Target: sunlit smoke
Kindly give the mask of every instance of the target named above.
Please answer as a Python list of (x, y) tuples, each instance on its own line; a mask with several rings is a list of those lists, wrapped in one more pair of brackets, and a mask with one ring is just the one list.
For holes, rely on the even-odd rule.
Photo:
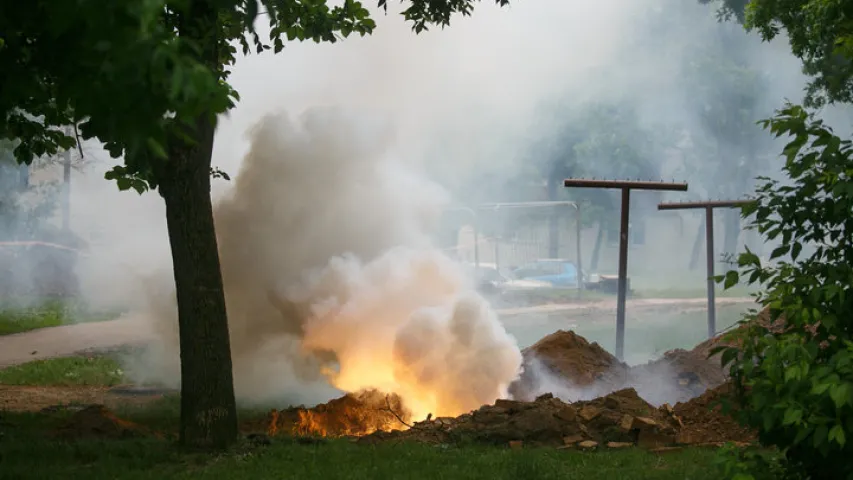
[[(461, 266), (430, 245), (429, 233), (447, 200), (443, 190), (420, 176), (416, 169), (389, 149), (387, 128), (380, 122), (371, 125), (337, 109), (313, 109), (292, 121), (285, 113), (264, 117), (251, 132), (251, 148), (230, 192), (216, 205), (215, 215), (230, 322), (237, 394), (244, 398), (271, 397), (285, 389), (301, 389), (303, 384), (326, 379), (339, 390), (354, 391), (371, 388), (398, 394), (415, 416), (459, 414), (501, 397), (519, 371), (522, 358), (514, 339), (508, 335), (489, 306), (473, 289)], [(154, 292), (154, 311), (169, 348), (158, 358), (175, 358), (176, 337), (174, 305), (171, 291)], [(175, 361), (150, 367), (170, 367), (174, 373)]]

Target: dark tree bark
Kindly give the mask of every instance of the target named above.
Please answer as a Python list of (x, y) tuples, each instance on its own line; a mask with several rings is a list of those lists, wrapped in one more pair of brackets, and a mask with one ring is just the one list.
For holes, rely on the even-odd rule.
[(214, 131), (212, 122), (205, 118), (197, 122), (197, 146), (188, 146), (177, 142), (171, 147), (168, 165), (161, 177), (160, 191), (165, 201), (167, 222), (171, 247), (178, 308), (181, 368), (181, 407), (180, 440), (185, 446), (201, 448), (225, 448), (237, 439), (237, 421), (229, 334), (227, 316), (210, 192), (210, 170)]
[[(192, 142), (187, 143), (174, 134), (168, 144), (169, 159), (160, 165), (157, 175), (161, 194), (165, 200), (167, 223), (172, 254), (178, 311), (181, 367), (181, 402), (180, 443), (191, 448), (226, 448), (236, 441), (238, 433), (228, 321), (210, 191), (210, 173), (216, 116), (204, 111), (193, 123)], [(199, 60), (216, 72), (220, 72), (221, 29), (216, 8), (209, 0), (190, 0), (178, 15), (178, 35), (194, 42), (199, 48)]]

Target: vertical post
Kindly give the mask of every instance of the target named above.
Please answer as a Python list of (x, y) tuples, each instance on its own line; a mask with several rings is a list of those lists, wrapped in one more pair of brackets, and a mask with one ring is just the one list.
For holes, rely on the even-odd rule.
[(712, 338), (716, 335), (715, 316), (715, 296), (714, 269), (715, 258), (714, 254), (713, 207), (708, 206), (705, 213), (706, 215), (706, 247), (707, 253), (706, 257), (707, 267), (707, 293), (708, 305), (707, 309), (708, 315), (708, 338)]
[(70, 229), (70, 188), (71, 166), (71, 151), (70, 149), (63, 152), (63, 177), (62, 200), (62, 227), (63, 231), (68, 232)]
[(616, 357), (621, 361), (624, 357), (625, 320), (626, 308), (627, 286), (627, 262), (629, 227), (630, 189), (622, 187), (619, 254), (618, 277), (617, 319), (616, 345), (615, 350)]

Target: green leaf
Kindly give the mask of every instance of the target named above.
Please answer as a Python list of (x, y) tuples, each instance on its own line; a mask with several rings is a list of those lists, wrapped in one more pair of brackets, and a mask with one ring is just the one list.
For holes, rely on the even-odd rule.
[(738, 283), (739, 279), (739, 275), (737, 271), (731, 270), (726, 273), (725, 276), (724, 289), (728, 289), (734, 286)]
[(829, 441), (834, 441), (838, 443), (842, 448), (846, 443), (846, 436), (842, 425), (839, 424), (832, 427), (829, 431), (828, 437)]
[(791, 252), (791, 256), (793, 260), (796, 260), (799, 256), (802, 250), (802, 244), (799, 242), (794, 242), (792, 246)]
[(120, 191), (125, 191), (131, 188), (132, 187), (132, 183), (130, 179), (126, 177), (116, 178), (117, 185)]
[(834, 403), (835, 407), (839, 409), (845, 405), (852, 403), (853, 397), (851, 388), (849, 383), (833, 384), (829, 389), (830, 397)]
[(813, 386), (810, 392), (813, 395), (822, 395), (833, 385), (829, 383), (821, 383)]
[(785, 426), (789, 426), (799, 422), (802, 420), (802, 410), (794, 407), (789, 407), (785, 412), (782, 424)]
[(790, 245), (783, 245), (779, 247), (778, 247), (771, 252), (770, 259), (772, 260), (780, 257), (785, 255), (789, 252), (790, 248)]

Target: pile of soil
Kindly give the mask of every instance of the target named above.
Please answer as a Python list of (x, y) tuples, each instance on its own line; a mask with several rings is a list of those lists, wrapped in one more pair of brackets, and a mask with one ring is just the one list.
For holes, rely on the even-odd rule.
[[(665, 396), (665, 401), (670, 403), (685, 402), (723, 384), (727, 379), (726, 373), (722, 366), (719, 354), (708, 359), (708, 352), (703, 348), (698, 347), (692, 350), (677, 349), (666, 352), (661, 358), (643, 365), (633, 366), (628, 373), (628, 384), (638, 386), (642, 394), (646, 394), (647, 388), (657, 388), (658, 392), (648, 391), (648, 397), (651, 401), (655, 395)], [(651, 379), (653, 383), (644, 388), (642, 387)]]
[(681, 349), (666, 352), (663, 357), (650, 363), (629, 368), (595, 342), (591, 343), (574, 332), (561, 330), (546, 336), (530, 347), (523, 350), (524, 370), (520, 378), (509, 387), (510, 396), (516, 400), (529, 401), (544, 393), (558, 393), (566, 400), (565, 392), (552, 391), (556, 386), (545, 382), (556, 382), (569, 391), (583, 392), (583, 398), (597, 397), (622, 388), (634, 388), (655, 404), (685, 402), (725, 382), (726, 376), (719, 357), (708, 358), (708, 352), (719, 341), (719, 337), (704, 343), (689, 351)]
[(720, 443), (729, 441), (746, 443), (755, 441), (757, 437), (756, 432), (742, 426), (730, 415), (722, 412), (722, 405), (718, 402), (731, 396), (730, 384), (726, 383), (714, 389), (710, 390), (688, 402), (676, 404), (673, 411), (684, 423), (678, 435), (678, 440), (683, 443), (693, 444), (708, 443)]
[(348, 394), (340, 398), (309, 408), (302, 406), (281, 410), (272, 410), (267, 419), (267, 432), (268, 436), (285, 435), (318, 436), (328, 437), (361, 436), (376, 432), (404, 428), (411, 415), (403, 406), (400, 398), (394, 394), (388, 395), (375, 390), (368, 390), (363, 392)]
[(451, 443), (457, 441), (470, 441), (487, 444), (517, 446), (524, 445), (587, 449), (602, 446), (617, 448), (637, 446), (653, 449), (675, 446), (680, 425), (678, 418), (667, 408), (656, 409), (640, 398), (634, 389), (624, 389), (591, 401), (568, 404), (546, 393), (532, 402), (499, 399), (494, 405), (486, 405), (475, 411), (456, 418), (438, 418), (416, 423), (406, 431), (377, 432), (361, 438), (358, 443), (374, 443), (392, 440), (408, 440), (432, 443)]
[(68, 420), (60, 427), (55, 432), (57, 436), (64, 439), (95, 438), (115, 439), (146, 436), (152, 434), (148, 430), (139, 425), (119, 418), (103, 405), (96, 404), (87, 406), (72, 414)]
[(589, 342), (572, 331), (560, 330), (542, 338), (538, 342), (522, 351), (524, 371), (518, 380), (509, 387), (509, 393), (515, 400), (532, 401), (539, 393), (544, 393), (540, 372), (544, 371), (549, 376), (560, 380), (573, 387), (584, 388), (597, 395), (613, 391), (624, 385), (627, 379), (628, 367), (598, 344)]

